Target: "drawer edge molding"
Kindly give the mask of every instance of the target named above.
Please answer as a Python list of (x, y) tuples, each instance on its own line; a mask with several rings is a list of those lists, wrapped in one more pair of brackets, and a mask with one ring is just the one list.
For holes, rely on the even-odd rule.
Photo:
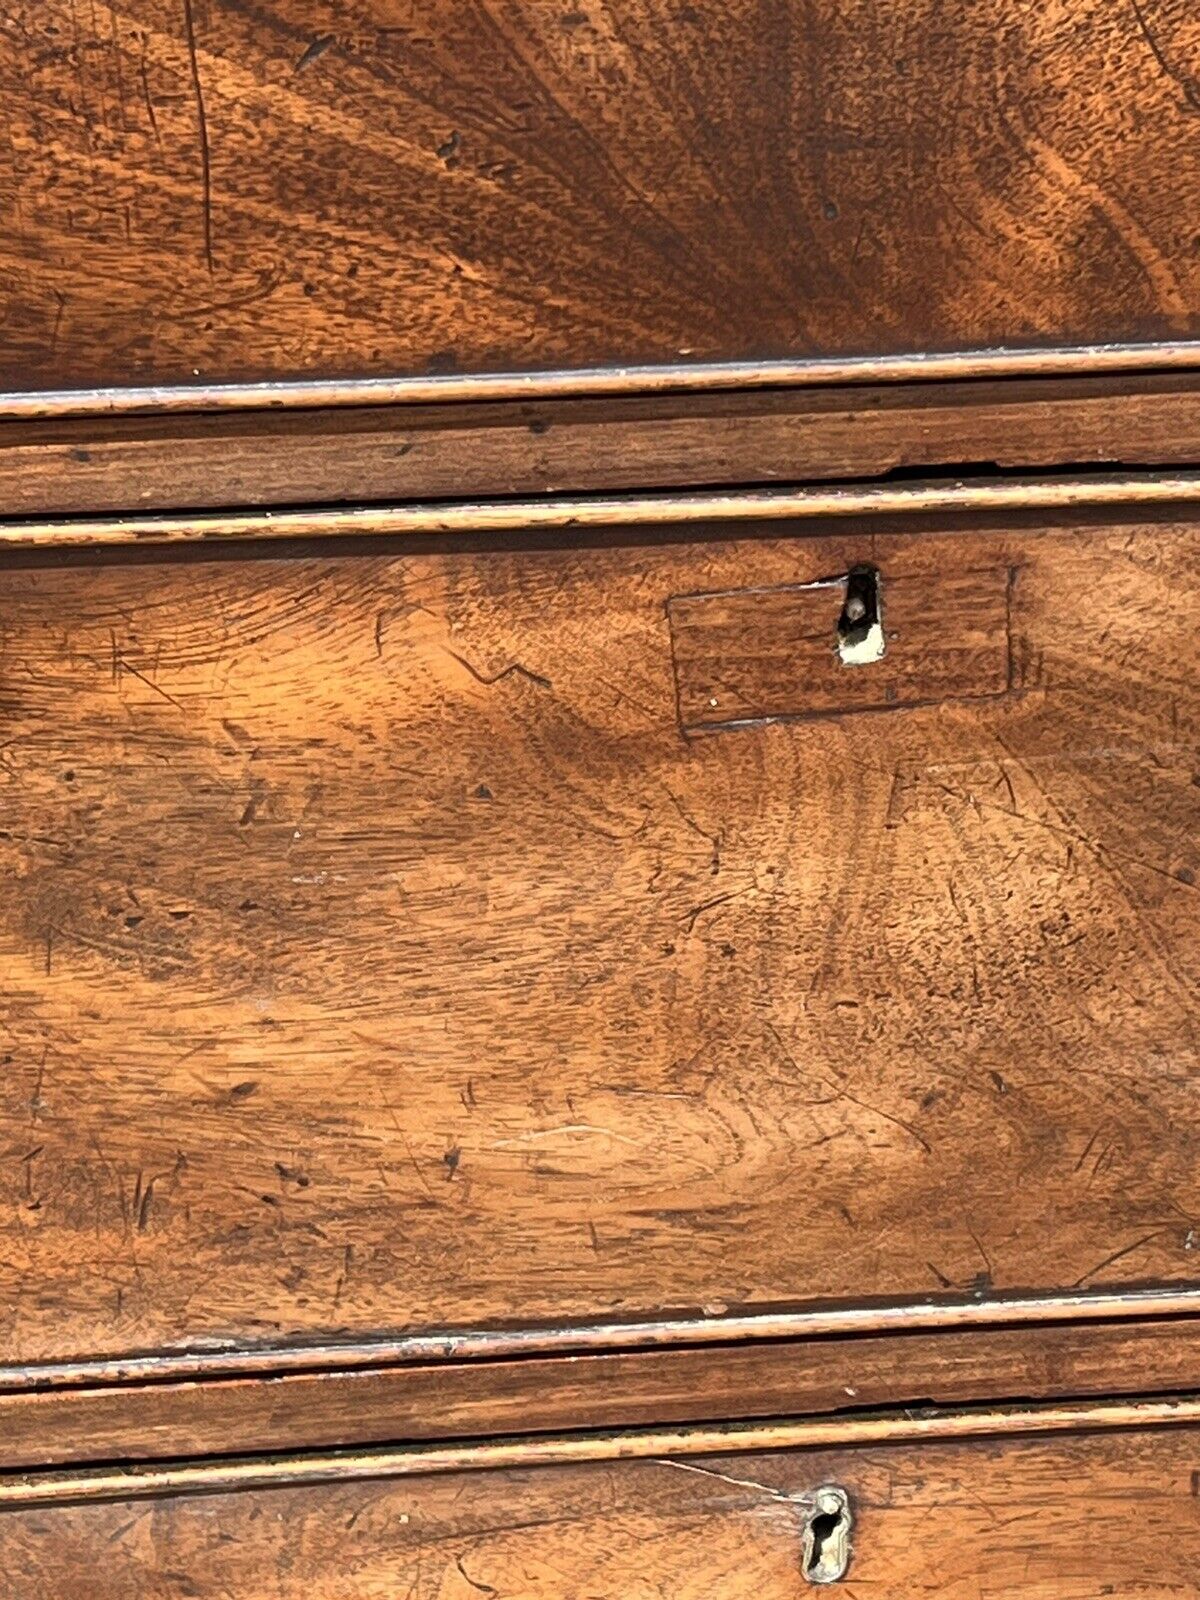
[(902, 355), (638, 365), (517, 372), (473, 373), (380, 378), (294, 380), (103, 387), (0, 393), (0, 418), (37, 418), (158, 412), (311, 407), (672, 392), (845, 382), (892, 382), (963, 377), (1145, 371), (1200, 367), (1200, 339), (1051, 347), (1008, 347), (945, 352), (915, 352)]
[(1200, 503), (1200, 471), (1001, 479), (953, 479), (895, 484), (794, 485), (765, 490), (673, 492), (407, 504), (325, 509), (22, 520), (0, 524), (0, 550), (189, 544), (230, 541), (396, 536), (497, 535), (715, 523), (733, 524), (857, 516), (1071, 510), (1129, 505), (1144, 506)]
[(757, 483), (844, 482), (959, 474), (1173, 470), (1200, 463), (1200, 372), (1172, 372), (714, 391), (686, 394), (420, 406), (379, 406), (0, 421), (0, 507), (13, 519), (305, 506), (635, 492)]
[(832, 1419), (914, 1410), (923, 1415), (953, 1410), (1161, 1398), (1192, 1391), (1200, 1368), (1200, 1318), (1065, 1323), (759, 1342), (451, 1363), (406, 1364), (353, 1371), (218, 1377), (0, 1393), (0, 1473), (80, 1470), (97, 1463), (262, 1457), (297, 1451), (345, 1451), (427, 1443), (754, 1422), (782, 1417)]
[(505, 1359), (527, 1355), (578, 1355), (592, 1352), (631, 1351), (755, 1341), (983, 1328), (1090, 1321), (1200, 1317), (1200, 1287), (1171, 1289), (1081, 1292), (953, 1301), (949, 1300), (671, 1317), (617, 1322), (450, 1331), (334, 1344), (237, 1347), (0, 1366), (0, 1392), (43, 1388), (165, 1381), (216, 1376), (267, 1376), (291, 1372), (342, 1371), (441, 1361)]
[(888, 1414), (847, 1419), (783, 1419), (767, 1423), (648, 1429), (624, 1432), (519, 1437), (500, 1441), (176, 1462), (157, 1465), (0, 1475), (0, 1509), (254, 1490), (370, 1479), (385, 1479), (450, 1473), (816, 1448), (829, 1449), (903, 1443), (1171, 1427), (1200, 1424), (1200, 1396), (1187, 1396), (1119, 1403), (1111, 1401), (950, 1411), (934, 1415)]

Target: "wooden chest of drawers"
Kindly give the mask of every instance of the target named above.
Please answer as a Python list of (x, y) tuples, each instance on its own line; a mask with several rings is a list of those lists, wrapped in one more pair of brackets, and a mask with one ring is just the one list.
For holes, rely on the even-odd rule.
[(1198, 1046), (1200, 371), (1200, 35), (1175, 0), (1032, 7), (728, 0), (719, 5), (136, 0), (88, 9), (50, 0), (0, 18), (8, 150), (0, 166), (0, 950), (0, 1570), (20, 1600), (781, 1597), (829, 1584), (881, 1596), (1197, 1596), (1200, 1357)]

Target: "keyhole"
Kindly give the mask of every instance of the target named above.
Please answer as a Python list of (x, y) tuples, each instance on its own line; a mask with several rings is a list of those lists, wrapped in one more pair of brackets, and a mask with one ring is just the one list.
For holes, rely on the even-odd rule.
[(819, 1585), (837, 1582), (846, 1574), (850, 1558), (850, 1536), (852, 1520), (848, 1497), (843, 1489), (833, 1484), (818, 1489), (813, 1496), (813, 1510), (806, 1523), (803, 1538), (802, 1571), (808, 1582)]
[(844, 603), (837, 627), (837, 650), (842, 663), (850, 666), (867, 665), (880, 660), (885, 653), (886, 643), (883, 628), (880, 575), (874, 567), (857, 566), (847, 574)]

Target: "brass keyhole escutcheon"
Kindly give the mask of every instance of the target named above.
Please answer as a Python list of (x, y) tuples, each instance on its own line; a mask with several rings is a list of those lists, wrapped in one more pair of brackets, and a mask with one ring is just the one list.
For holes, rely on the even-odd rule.
[(807, 1581), (815, 1585), (833, 1584), (844, 1577), (850, 1563), (852, 1518), (849, 1497), (840, 1486), (826, 1485), (815, 1491), (812, 1500), (812, 1509), (803, 1528), (802, 1569)]

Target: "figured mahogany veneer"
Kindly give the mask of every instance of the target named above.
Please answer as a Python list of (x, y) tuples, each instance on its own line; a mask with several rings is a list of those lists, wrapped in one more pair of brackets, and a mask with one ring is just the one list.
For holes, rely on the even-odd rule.
[(1014, 8), (1008, 0), (937, 0), (679, 5), (670, 0), (598, 0), (573, 8), (532, 0), (341, 0), (335, 8), (305, 0), (120, 0), (84, 7), (61, 0), (9, 0), (0, 39), (0, 84), (7, 124), (0, 273), (6, 303), (0, 390), (42, 393), (249, 381), (466, 380), (540, 371), (741, 363), (743, 380), (761, 363), (905, 357), (916, 366), (931, 353), (1161, 342), (1163, 356), (1200, 337), (1195, 174), (1196, 46), (1189, 0), (1095, 0)]

